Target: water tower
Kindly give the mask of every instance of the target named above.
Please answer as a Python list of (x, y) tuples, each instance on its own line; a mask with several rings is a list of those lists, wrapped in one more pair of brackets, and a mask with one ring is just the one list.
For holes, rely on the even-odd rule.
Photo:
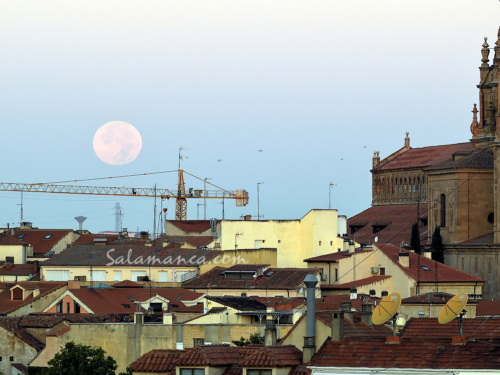
[(78, 221), (79, 225), (79, 230), (80, 230), (84, 229), (82, 227), (83, 222), (88, 218), (83, 216), (79, 216), (74, 218)]

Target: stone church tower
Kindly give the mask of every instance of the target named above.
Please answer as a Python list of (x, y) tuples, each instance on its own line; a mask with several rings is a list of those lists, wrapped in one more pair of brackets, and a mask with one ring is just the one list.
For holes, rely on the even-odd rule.
[[(499, 51), (500, 45), (500, 28), (499, 31), (492, 65), (488, 67), (488, 53), (483, 50), (483, 65), (481, 68), (481, 78), (483, 82), (489, 82), (483, 85), (491, 87), (480, 87), (480, 92), (484, 91), (482, 99), (489, 94), (491, 101), (488, 106), (487, 115), (488, 122), (486, 126), (494, 128), (495, 132), (495, 141), (492, 147), (494, 151), (494, 186), (495, 208), (494, 243), (500, 243), (500, 155), (500, 125), (500, 98), (498, 94), (498, 82), (500, 82), (500, 69), (499, 71), (500, 55)], [(492, 84), (494, 75), (497, 84)]]

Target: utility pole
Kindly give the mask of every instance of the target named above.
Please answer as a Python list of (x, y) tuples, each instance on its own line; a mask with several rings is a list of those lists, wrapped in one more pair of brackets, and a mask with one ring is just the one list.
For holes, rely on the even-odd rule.
[(329, 184), (329, 209), (331, 209), (331, 190), (332, 186), (337, 186), (336, 182), (335, 185), (333, 182)]
[(260, 220), (260, 208), (259, 191), (259, 186), (260, 184), (264, 184), (264, 182), (261, 182), (257, 183), (257, 194), (258, 210), (258, 220)]
[(207, 180), (211, 180), (213, 178), (208, 178), (207, 176), (204, 180), (204, 196), (205, 194), (204, 203), (204, 220), (206, 220), (206, 211), (207, 203), (206, 198), (208, 193), (206, 188)]
[(199, 208), (200, 206), (204, 206), (204, 204), (198, 203), (197, 206), (197, 220), (199, 220)]

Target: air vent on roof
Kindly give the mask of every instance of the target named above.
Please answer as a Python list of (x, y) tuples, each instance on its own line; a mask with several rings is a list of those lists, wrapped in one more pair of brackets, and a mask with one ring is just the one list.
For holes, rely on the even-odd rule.
[(25, 234), (21, 234), (16, 238), (20, 240), (22, 239), (27, 235)]
[(422, 269), (426, 271), (431, 271), (430, 268), (429, 268), (425, 266), (421, 266)]
[(268, 277), (272, 276), (276, 271), (270, 271), (266, 273), (265, 276)]

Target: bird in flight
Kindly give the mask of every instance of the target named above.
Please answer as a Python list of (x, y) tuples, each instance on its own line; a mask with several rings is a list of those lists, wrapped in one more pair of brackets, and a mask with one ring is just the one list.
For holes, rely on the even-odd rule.
[(223, 160), (219, 159), (216, 161), (220, 162)]
[(262, 150), (257, 150), (260, 152), (262, 152)]

